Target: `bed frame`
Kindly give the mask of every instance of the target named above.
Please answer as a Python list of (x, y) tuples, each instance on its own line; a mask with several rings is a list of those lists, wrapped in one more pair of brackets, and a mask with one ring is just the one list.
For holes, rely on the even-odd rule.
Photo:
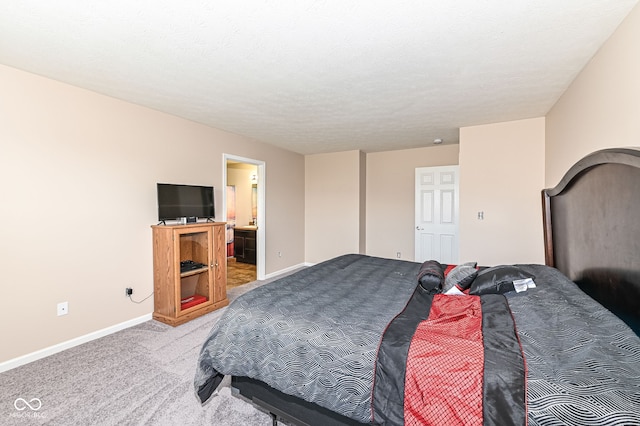
[(361, 423), (342, 415), (315, 404), (293, 396), (285, 394), (269, 386), (263, 382), (245, 377), (232, 376), (232, 392), (250, 400), (257, 406), (268, 412), (272, 418), (273, 426), (277, 425), (278, 419), (301, 426), (309, 425), (326, 426), (363, 425)]
[(583, 291), (599, 302), (627, 323), (640, 336), (640, 150), (636, 148), (604, 149), (589, 155), (578, 162), (569, 170), (556, 187), (542, 191), (546, 264), (556, 268), (580, 286)]
[[(542, 191), (545, 255), (546, 264), (558, 269), (575, 282), (586, 292), (629, 324), (636, 333), (640, 333), (640, 150), (633, 148), (600, 150), (582, 159), (571, 168), (556, 187)], [(238, 393), (271, 414), (275, 426), (279, 418), (298, 425), (352, 425), (361, 424), (317, 405), (282, 393), (259, 381), (242, 377), (232, 377), (232, 386), (234, 393)]]

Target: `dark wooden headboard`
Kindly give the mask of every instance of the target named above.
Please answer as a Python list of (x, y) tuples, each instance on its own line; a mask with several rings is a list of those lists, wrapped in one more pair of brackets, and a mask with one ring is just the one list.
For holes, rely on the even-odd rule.
[(612, 311), (631, 326), (636, 332), (640, 334), (640, 148), (618, 148), (598, 151), (587, 156), (574, 165), (555, 188), (542, 190), (546, 265), (555, 267), (575, 282), (588, 294)]

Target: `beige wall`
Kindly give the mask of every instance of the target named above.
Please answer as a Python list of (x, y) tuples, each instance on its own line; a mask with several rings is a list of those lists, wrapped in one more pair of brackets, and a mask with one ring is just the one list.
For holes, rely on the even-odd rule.
[[(0, 312), (0, 363), (153, 312), (152, 298), (137, 306), (124, 297), (124, 287), (133, 287), (136, 300), (148, 296), (152, 290), (152, 250), (150, 225), (157, 223), (156, 182), (215, 185), (216, 208), (222, 208), (222, 153), (266, 161), (266, 274), (304, 262), (304, 157), (299, 155), (202, 125), (0, 65), (0, 149), (1, 200), (0, 204), (1, 270), (0, 288), (4, 305)], [(69, 301), (69, 315), (56, 317), (56, 304), (63, 301)], [(276, 254), (279, 249), (284, 253), (280, 259)]]
[(458, 144), (374, 153), (368, 153), (367, 158), (366, 204), (367, 215), (366, 220), (366, 254), (388, 258), (395, 258), (397, 252), (401, 252), (402, 259), (414, 260), (415, 182), (415, 168), (422, 167), (453, 165), (458, 164)]
[(615, 32), (577, 77), (546, 117), (546, 187), (554, 187), (571, 165), (586, 155), (600, 149), (614, 147), (640, 146), (640, 4), (626, 18)]
[[(519, 263), (544, 263), (541, 202), (541, 193), (544, 183), (545, 118), (525, 120), (461, 128), (460, 136), (460, 262), (476, 261), (484, 265)], [(479, 211), (484, 212), (484, 220), (478, 220)]]
[(362, 184), (361, 180), (362, 156), (360, 151), (347, 151), (335, 153), (310, 155), (305, 156), (305, 250), (307, 263), (317, 263), (344, 254), (361, 252), (362, 239), (360, 231), (363, 214), (361, 206), (362, 200)]
[(367, 187), (366, 183), (367, 177), (367, 155), (363, 152), (359, 152), (359, 169), (360, 173), (358, 178), (359, 180), (359, 238), (358, 253), (366, 253), (366, 240), (367, 242), (366, 233), (367, 211), (366, 196), (367, 198)]

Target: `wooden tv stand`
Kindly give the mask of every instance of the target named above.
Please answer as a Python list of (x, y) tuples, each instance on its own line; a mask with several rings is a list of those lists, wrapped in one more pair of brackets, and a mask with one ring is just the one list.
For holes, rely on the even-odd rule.
[[(229, 304), (226, 294), (226, 239), (224, 222), (209, 222), (181, 225), (152, 225), (153, 241), (154, 298), (154, 309), (153, 318), (172, 326), (176, 326)], [(182, 261), (192, 261), (199, 266), (187, 271), (181, 271)]]

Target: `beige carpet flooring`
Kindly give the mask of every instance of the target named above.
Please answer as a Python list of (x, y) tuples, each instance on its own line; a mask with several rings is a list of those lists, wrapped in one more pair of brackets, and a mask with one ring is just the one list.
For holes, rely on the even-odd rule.
[[(193, 384), (195, 369), (200, 349), (212, 326), (224, 312), (223, 308), (175, 328), (152, 320), (0, 374), (0, 425), (79, 425), (245, 425), (249, 426), (272, 425), (270, 416), (242, 399), (231, 395), (228, 381), (203, 407), (197, 400)], [(255, 282), (229, 289), (227, 294), (232, 301), (244, 292), (273, 280)], [(42, 406), (36, 411), (25, 406), (20, 399), (32, 402), (36, 397)]]

